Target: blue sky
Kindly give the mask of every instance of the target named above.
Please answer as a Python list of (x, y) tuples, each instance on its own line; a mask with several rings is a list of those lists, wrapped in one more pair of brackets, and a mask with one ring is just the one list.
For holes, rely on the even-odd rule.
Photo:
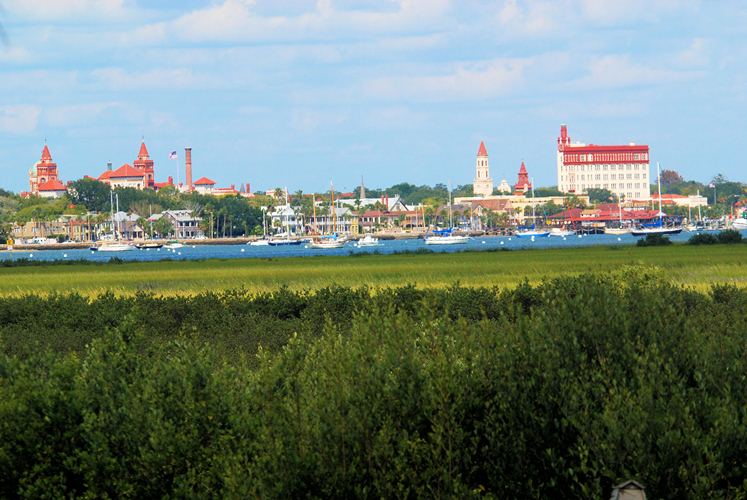
[(64, 180), (99, 174), (109, 160), (117, 166), (134, 160), (143, 135), (155, 161), (158, 180), (174, 173), (175, 164), (166, 159), (170, 150), (192, 147), (195, 178), (206, 174), (222, 185), (249, 181), (254, 189), (325, 190), (332, 178), (339, 189), (352, 189), (364, 175), (366, 186), (381, 187), (404, 181), (420, 184), (472, 182), (475, 154), (481, 138), (490, 153), (492, 177), (513, 180), (523, 159), (537, 185), (555, 185), (555, 143), (560, 123), (566, 122), (573, 140), (596, 143), (649, 143), (652, 159), (691, 178), (706, 181), (719, 172), (733, 179), (747, 180), (747, 3), (738, 1), (654, 0), (512, 0), (491, 2), (474, 0), (179, 0), (0, 0), (0, 16), (11, 44), (0, 48), (0, 187), (20, 191), (27, 187), (27, 168), (39, 158), (45, 136)]

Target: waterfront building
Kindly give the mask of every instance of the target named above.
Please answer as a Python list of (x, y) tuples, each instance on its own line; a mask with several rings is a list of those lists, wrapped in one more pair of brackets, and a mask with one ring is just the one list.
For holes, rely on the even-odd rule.
[(198, 226), (203, 219), (193, 214), (192, 210), (167, 210), (163, 212), (151, 215), (147, 220), (149, 222), (155, 222), (164, 217), (171, 222), (173, 229), (173, 237), (180, 239), (189, 239), (204, 236), (204, 231)]
[(484, 143), (482, 140), (478, 149), (476, 161), (476, 174), (473, 183), (473, 192), (475, 196), (489, 196), (493, 194), (493, 182), (489, 172), (489, 163), (488, 154)]
[(568, 134), (567, 126), (562, 124), (557, 142), (557, 169), (558, 189), (562, 192), (576, 195), (586, 193), (590, 189), (607, 189), (615, 195), (627, 199), (646, 200), (650, 199), (649, 146), (631, 143), (627, 145), (601, 145), (574, 143)]
[(306, 231), (323, 234), (341, 233), (354, 235), (358, 234), (359, 218), (357, 214), (348, 207), (338, 207), (333, 208), (334, 212), (328, 213), (323, 213), (317, 212), (316, 217), (310, 215), (306, 220)]
[(58, 198), (62, 196), (66, 193), (66, 186), (59, 180), (58, 166), (53, 160), (48, 146), (45, 144), (43, 148), (40, 160), (32, 166), (29, 172), (29, 191), (27, 195), (39, 196), (47, 198)]
[(529, 177), (524, 161), (522, 161), (519, 171), (518, 175), (517, 182), (514, 186), (514, 194), (518, 196), (523, 196), (532, 189), (532, 184)]

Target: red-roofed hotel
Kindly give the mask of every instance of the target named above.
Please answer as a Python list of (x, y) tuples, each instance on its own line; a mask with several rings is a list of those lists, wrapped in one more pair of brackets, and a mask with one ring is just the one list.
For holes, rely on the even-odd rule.
[(649, 146), (636, 144), (603, 146), (591, 144), (571, 143), (566, 124), (561, 126), (560, 135), (557, 141), (558, 145), (557, 160), (558, 189), (565, 193), (582, 194), (593, 188), (605, 189), (628, 200), (646, 200), (650, 199)]

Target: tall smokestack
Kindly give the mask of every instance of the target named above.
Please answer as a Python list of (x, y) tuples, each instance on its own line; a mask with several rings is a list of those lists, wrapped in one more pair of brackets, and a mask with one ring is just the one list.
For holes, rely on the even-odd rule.
[(193, 191), (192, 174), (192, 165), (191, 152), (191, 148), (187, 147), (185, 150), (185, 157), (186, 177), (186, 181), (187, 187), (189, 192)]

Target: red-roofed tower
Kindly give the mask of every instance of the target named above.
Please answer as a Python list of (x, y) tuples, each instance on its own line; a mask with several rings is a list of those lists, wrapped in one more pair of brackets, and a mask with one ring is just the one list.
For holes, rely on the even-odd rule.
[(142, 142), (137, 158), (133, 163), (133, 167), (142, 171), (144, 175), (145, 187), (151, 188), (155, 188), (154, 167), (154, 162), (150, 157), (146, 146), (144, 142)]
[(35, 195), (39, 195), (39, 188), (40, 184), (45, 184), (51, 181), (59, 182), (58, 171), (58, 166), (53, 160), (48, 146), (45, 144), (42, 152), (40, 161), (35, 164), (29, 171), (29, 178), (30, 194)]
[(522, 161), (518, 175), (518, 180), (514, 187), (514, 194), (518, 195), (522, 195), (533, 188), (527, 172), (524, 161)]
[(487, 150), (483, 141), (481, 141), (477, 154), (476, 163), (476, 176), (473, 182), (473, 192), (475, 196), (488, 196), (492, 195), (493, 189), (493, 181), (489, 174), (489, 163)]

